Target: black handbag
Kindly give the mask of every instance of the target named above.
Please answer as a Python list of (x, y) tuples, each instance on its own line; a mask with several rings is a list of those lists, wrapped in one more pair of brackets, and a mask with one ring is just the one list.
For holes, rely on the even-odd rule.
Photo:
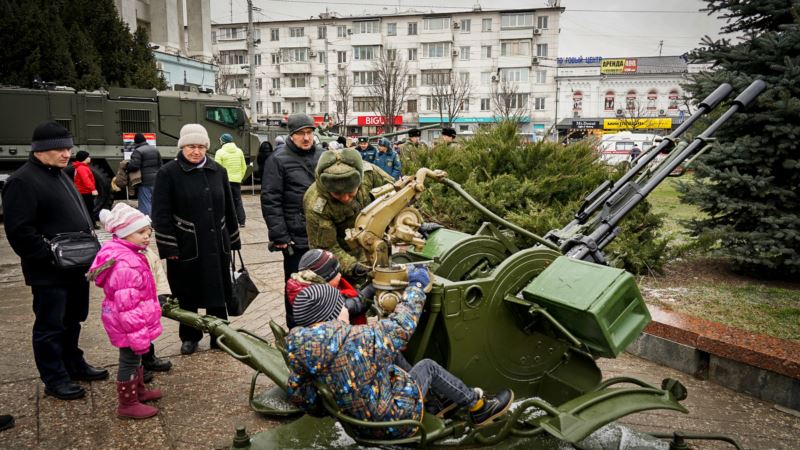
[(51, 239), (46, 241), (50, 247), (54, 260), (56, 266), (62, 269), (81, 268), (86, 268), (91, 265), (101, 246), (96, 236), (91, 232), (68, 232), (58, 234)]
[[(230, 300), (227, 304), (227, 311), (229, 316), (239, 316), (243, 314), (260, 292), (252, 280), (247, 270), (244, 265), (240, 251), (234, 251), (235, 255), (232, 255), (231, 260), (232, 290), (232, 295)], [(237, 255), (240, 262), (240, 268), (236, 270), (235, 262)]]

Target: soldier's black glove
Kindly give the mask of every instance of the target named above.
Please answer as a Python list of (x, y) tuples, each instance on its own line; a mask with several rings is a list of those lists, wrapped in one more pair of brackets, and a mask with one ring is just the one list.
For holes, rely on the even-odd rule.
[(368, 309), (366, 304), (360, 296), (355, 297), (350, 297), (345, 299), (345, 306), (347, 309), (350, 316), (357, 316), (362, 314)]
[(171, 296), (166, 294), (161, 294), (157, 296), (160, 306), (163, 308), (166, 303), (170, 300)]
[(356, 263), (353, 267), (351, 271), (355, 278), (365, 278), (370, 274), (371, 268), (365, 265), (360, 263)]
[(443, 228), (443, 226), (437, 223), (431, 222), (424, 222), (419, 228), (419, 232), (426, 240), (432, 232), (439, 229)]

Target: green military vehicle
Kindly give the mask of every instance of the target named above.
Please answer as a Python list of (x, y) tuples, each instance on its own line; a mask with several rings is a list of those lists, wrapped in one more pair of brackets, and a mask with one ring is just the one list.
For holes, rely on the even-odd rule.
[(0, 86), (0, 188), (8, 176), (28, 159), (32, 132), (36, 125), (46, 120), (54, 120), (62, 124), (73, 134), (75, 143), (74, 151), (87, 150), (90, 154), (100, 193), (97, 209), (107, 204), (111, 196), (110, 181), (130, 147), (134, 133), (144, 133), (150, 142), (155, 144), (165, 161), (173, 159), (178, 153), (177, 143), (181, 127), (188, 123), (200, 123), (207, 129), (211, 140), (211, 154), (219, 147), (217, 138), (224, 133), (232, 134), (236, 143), (244, 152), (248, 161), (255, 161), (261, 142), (286, 133), (286, 129), (278, 126), (250, 125), (239, 99), (230, 96), (207, 93), (179, 91), (164, 91), (124, 88), (112, 88), (108, 91), (76, 91), (72, 88), (34, 89)]

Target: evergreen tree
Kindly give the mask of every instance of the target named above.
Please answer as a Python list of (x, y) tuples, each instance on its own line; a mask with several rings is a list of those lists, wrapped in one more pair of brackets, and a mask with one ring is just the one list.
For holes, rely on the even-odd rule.
[(70, 45), (73, 58), (75, 65), (77, 80), (75, 88), (81, 90), (92, 90), (97, 89), (104, 85), (105, 81), (102, 76), (99, 62), (100, 58), (92, 43), (80, 27), (75, 22), (70, 29)]
[(149, 37), (146, 30), (139, 26), (133, 36), (133, 44), (131, 58), (133, 67), (136, 69), (132, 75), (132, 85), (136, 87), (147, 88), (154, 88), (162, 90), (167, 88), (166, 82), (162, 76), (156, 68), (155, 59), (149, 47)]
[(684, 199), (699, 206), (708, 215), (708, 219), (695, 221), (691, 224), (694, 234), (719, 237), (718, 253), (733, 258), (739, 269), (781, 276), (795, 276), (800, 273), (800, 158), (797, 145), (800, 138), (800, 0), (757, 0), (746, 2), (735, 0), (707, 0), (709, 14), (720, 14), (729, 21), (722, 32), (742, 34), (741, 38), (713, 40), (704, 38), (702, 47), (692, 52), (694, 62), (713, 64), (713, 69), (696, 76), (687, 88), (694, 98), (703, 98), (721, 83), (728, 82), (739, 92), (755, 79), (763, 79), (769, 87), (746, 113), (735, 115), (728, 125), (716, 133), (717, 144), (698, 160), (694, 182), (683, 185)]

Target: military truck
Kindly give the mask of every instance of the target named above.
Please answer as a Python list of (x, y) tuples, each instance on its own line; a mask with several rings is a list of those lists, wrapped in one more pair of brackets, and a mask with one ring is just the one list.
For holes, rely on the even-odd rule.
[(250, 125), (239, 99), (225, 95), (180, 91), (162, 91), (112, 87), (109, 91), (76, 91), (72, 88), (58, 87), (51, 89), (31, 89), (0, 86), (0, 181), (5, 178), (28, 159), (32, 132), (36, 125), (47, 120), (55, 120), (64, 126), (73, 134), (75, 143), (74, 152), (85, 150), (91, 154), (94, 176), (100, 180), (97, 209), (108, 203), (111, 194), (110, 180), (125, 156), (124, 151), (129, 149), (134, 133), (143, 133), (156, 145), (165, 161), (175, 158), (178, 152), (177, 143), (181, 127), (188, 123), (200, 123), (207, 129), (211, 140), (210, 154), (219, 148), (218, 137), (225, 132), (233, 135), (236, 143), (244, 152), (249, 162), (255, 160), (261, 142), (286, 133), (286, 129), (278, 126)]

